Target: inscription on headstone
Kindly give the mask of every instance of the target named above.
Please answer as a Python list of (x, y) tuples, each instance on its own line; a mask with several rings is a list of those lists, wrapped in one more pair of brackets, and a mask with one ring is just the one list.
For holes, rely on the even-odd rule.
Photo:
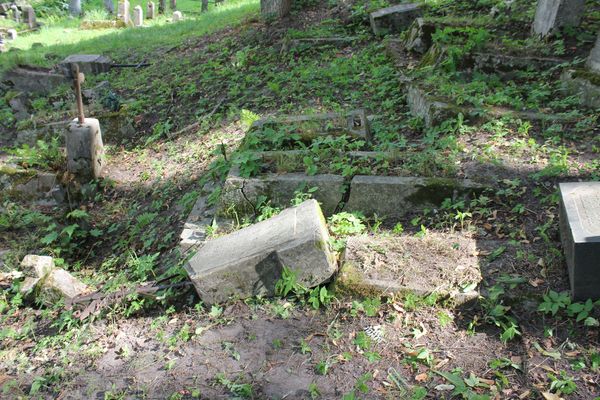
[(561, 237), (568, 268), (572, 295), (574, 299), (579, 300), (596, 299), (600, 298), (600, 182), (577, 182), (573, 183), (563, 183), (559, 184), (561, 198), (560, 213), (560, 221)]

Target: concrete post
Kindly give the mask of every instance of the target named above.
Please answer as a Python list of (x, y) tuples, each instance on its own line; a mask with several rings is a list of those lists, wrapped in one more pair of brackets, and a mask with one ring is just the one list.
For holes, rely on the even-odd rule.
[(66, 137), (67, 161), (67, 170), (74, 175), (77, 181), (81, 183), (86, 183), (101, 176), (102, 171), (105, 164), (104, 157), (104, 151), (99, 121), (92, 118), (85, 118), (84, 122), (80, 124), (78, 119), (74, 119), (69, 125)]

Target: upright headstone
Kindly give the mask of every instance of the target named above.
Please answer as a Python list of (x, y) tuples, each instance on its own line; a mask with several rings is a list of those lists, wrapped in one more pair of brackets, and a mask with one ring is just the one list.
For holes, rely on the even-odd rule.
[(7, 29), (8, 39), (13, 40), (15, 40), (16, 39), (18, 35), (16, 30), (14, 29)]
[(176, 4), (176, 0), (170, 0), (170, 6), (172, 11), (176, 11), (177, 7)]
[(113, 0), (104, 0), (104, 5), (107, 12), (112, 15), (113, 13), (114, 15), (114, 4)]
[(133, 22), (135, 27), (139, 27), (143, 26), (143, 12), (142, 7), (138, 5), (139, 6), (134, 7), (133, 14)]
[(577, 300), (598, 299), (600, 296), (600, 182), (576, 182), (572, 183), (560, 183), (560, 221), (561, 237), (569, 273), (572, 297)]
[(600, 33), (599, 31), (598, 36), (594, 48), (593, 48), (586, 64), (587, 68), (593, 72), (598, 73), (600, 73)]
[(154, 19), (156, 10), (155, 9), (155, 3), (151, 1), (150, 0), (147, 4), (147, 14), (146, 18), (149, 19)]
[(261, 10), (261, 14), (265, 17), (270, 18), (274, 17), (281, 18), (289, 14), (291, 7), (291, 0), (260, 0)]
[(182, 20), (183, 18), (183, 16), (181, 12), (179, 11), (175, 11), (173, 14), (172, 18), (173, 22), (177, 22)]
[(575, 26), (579, 26), (583, 14), (586, 0), (538, 0), (532, 31), (535, 35), (542, 37), (546, 37), (562, 27)]
[(33, 7), (28, 5), (23, 7), (23, 10), (25, 14), (25, 19), (29, 29), (34, 29), (37, 25), (35, 13)]
[(77, 17), (81, 15), (82, 14), (81, 1), (82, 0), (70, 0), (69, 5), (69, 9), (70, 15)]
[(15, 22), (20, 23), (21, 19), (21, 13), (19, 9), (16, 5), (17, 4), (13, 4), (11, 7), (13, 18), (13, 19)]
[(99, 121), (92, 118), (85, 118), (84, 122), (80, 124), (77, 118), (70, 123), (66, 137), (67, 159), (67, 170), (74, 175), (81, 184), (100, 177), (104, 166), (104, 151)]
[(166, 0), (159, 0), (159, 4), (158, 13), (160, 14), (164, 14), (166, 10)]
[(120, 18), (126, 25), (129, 24), (129, 17), (130, 19), (129, 12), (129, 1), (127, 0), (120, 0), (119, 3), (118, 14), (118, 18)]

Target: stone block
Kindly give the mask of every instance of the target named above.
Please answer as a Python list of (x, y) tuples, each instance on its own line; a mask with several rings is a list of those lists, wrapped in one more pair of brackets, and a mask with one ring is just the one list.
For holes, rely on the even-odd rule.
[(26, 255), (21, 262), (21, 268), (23, 272), (31, 274), (33, 273), (39, 278), (43, 278), (56, 268), (52, 257), (48, 256), (30, 255)]
[(199, 247), (201, 245), (206, 241), (209, 227), (211, 227), (216, 213), (216, 207), (209, 205), (207, 201), (207, 195), (201, 195), (198, 198), (184, 225), (184, 229), (180, 235), (180, 250), (182, 254)]
[(586, 107), (594, 109), (596, 108), (600, 108), (600, 73), (596, 74), (585, 70), (566, 70), (561, 76), (561, 85), (563, 90), (570, 95), (576, 95), (580, 96), (581, 104)]
[(393, 293), (404, 294), (411, 293), (422, 296), (436, 293), (442, 296), (449, 296), (459, 303), (478, 297), (478, 292), (467, 288), (480, 283), (482, 279), (479, 263), (476, 241), (472, 238), (457, 234), (444, 234), (431, 232), (422, 238), (407, 236), (384, 237), (363, 235), (348, 238), (339, 273), (336, 278), (335, 284), (336, 292), (369, 297)]
[(352, 179), (348, 201), (343, 210), (361, 212), (368, 216), (376, 215), (380, 217), (393, 219), (402, 217), (412, 211), (422, 210), (428, 208), (439, 207), (446, 198), (456, 199), (467, 197), (472, 194), (482, 192), (484, 187), (469, 180), (458, 180), (442, 178), (405, 177), (387, 176), (370, 176), (358, 175)]
[(47, 95), (53, 91), (59, 86), (69, 82), (64, 75), (52, 73), (50, 70), (44, 68), (30, 67), (17, 67), (5, 73), (2, 80), (11, 82), (15, 90), (25, 93), (35, 93), (43, 95)]
[(314, 200), (308, 200), (296, 207), (290, 208), (271, 218), (225, 236), (210, 240), (192, 257), (186, 267), (191, 280), (203, 301), (209, 304), (223, 302), (232, 296), (243, 298), (259, 295), (270, 296), (275, 295), (275, 284), (280, 279), (283, 266), (288, 267), (297, 273), (298, 282), (306, 287), (311, 287), (321, 284), (330, 278), (335, 271), (335, 259), (328, 246), (329, 237), (326, 224), (318, 203)]
[(312, 193), (313, 198), (320, 203), (325, 215), (331, 215), (341, 201), (344, 189), (344, 180), (342, 176), (327, 174), (310, 176), (303, 173), (273, 174), (269, 173), (255, 178), (244, 178), (239, 175), (239, 170), (232, 168), (223, 187), (217, 213), (221, 215), (232, 216), (233, 212), (243, 215), (253, 214), (260, 200), (265, 198), (270, 200), (272, 206), (283, 208), (289, 207), (295, 191), (301, 189), (305, 191), (313, 187), (317, 188), (316, 192)]
[(69, 125), (66, 137), (67, 161), (67, 170), (74, 175), (80, 183), (86, 183), (89, 181), (100, 177), (105, 164), (104, 157), (104, 150), (99, 121), (92, 118), (86, 118), (83, 124), (79, 124), (77, 119), (73, 120)]
[(432, 44), (432, 35), (436, 29), (436, 25), (430, 22), (426, 22), (423, 18), (417, 18), (409, 28), (403, 42), (406, 50), (422, 54), (426, 53)]
[(579, 26), (585, 7), (585, 0), (538, 0), (535, 16), (532, 28), (532, 33), (538, 36), (545, 37), (555, 32), (560, 28), (569, 26), (574, 27)]
[(576, 300), (586, 300), (590, 298), (595, 300), (600, 298), (600, 182), (572, 182), (572, 183), (559, 183), (560, 197), (560, 225), (561, 237), (569, 274), (572, 297)]
[(14, 29), (7, 29), (8, 39), (12, 40), (16, 40), (18, 36), (18, 34), (16, 30)]
[(375, 35), (384, 35), (390, 33), (399, 33), (407, 29), (413, 22), (417, 18), (421, 16), (422, 12), (420, 5), (415, 3), (408, 3), (406, 4), (400, 4), (378, 10), (370, 14), (370, 22), (372, 30)]
[(173, 22), (177, 22), (183, 20), (183, 16), (181, 12), (179, 11), (175, 11), (174, 13), (173, 11), (172, 20)]
[(424, 90), (413, 84), (409, 84), (407, 87), (407, 101), (410, 111), (413, 116), (422, 118), (427, 128), (435, 126), (448, 119), (455, 118), (461, 110), (455, 105), (451, 104), (427, 94)]
[(117, 18), (121, 20), (126, 24), (124, 25), (129, 25), (130, 17), (130, 4), (128, 0), (120, 0), (118, 4), (118, 11)]
[(68, 77), (72, 76), (71, 69), (71, 64), (77, 63), (80, 72), (89, 75), (93, 75), (107, 72), (111, 70), (112, 66), (112, 62), (108, 57), (99, 55), (89, 55), (77, 54), (66, 57), (59, 65), (59, 67), (63, 74)]
[(156, 15), (156, 7), (154, 2), (151, 1), (147, 3), (147, 9), (146, 18), (149, 19), (154, 19)]
[(133, 23), (135, 27), (139, 27), (143, 26), (143, 11), (140, 5), (134, 7), (133, 14)]
[[(29, 275), (25, 280), (21, 288), (21, 293), (28, 293), (37, 288), (41, 300), (47, 303), (51, 303), (57, 301), (61, 298), (73, 298), (88, 291), (88, 287), (68, 272), (63, 269), (56, 269), (52, 256), (26, 255), (21, 263), (21, 268), (23, 272)], [(35, 274), (35, 277), (30, 276)]]
[(343, 113), (322, 113), (302, 115), (290, 115), (264, 118), (253, 123), (251, 130), (259, 130), (265, 128), (270, 128), (279, 131), (284, 130), (292, 134), (297, 134), (305, 141), (310, 141), (320, 136), (335, 135), (346, 135), (367, 141), (371, 140), (370, 124), (367, 117), (365, 110), (361, 109)]
[(594, 47), (591, 52), (586, 64), (587, 68), (591, 71), (600, 74), (600, 32), (599, 34)]

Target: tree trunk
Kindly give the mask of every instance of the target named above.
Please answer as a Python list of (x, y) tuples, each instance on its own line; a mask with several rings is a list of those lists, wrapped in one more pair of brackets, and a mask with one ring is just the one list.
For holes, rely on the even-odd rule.
[(201, 12), (207, 12), (208, 10), (208, 0), (202, 0)]
[(274, 17), (281, 18), (289, 14), (291, 7), (291, 0), (261, 0), (261, 14), (265, 17)]
[(70, 0), (69, 7), (69, 11), (72, 16), (80, 16), (82, 13), (81, 4), (81, 0)]
[(106, 11), (110, 14), (114, 14), (114, 5), (113, 0), (104, 0), (104, 4)]

